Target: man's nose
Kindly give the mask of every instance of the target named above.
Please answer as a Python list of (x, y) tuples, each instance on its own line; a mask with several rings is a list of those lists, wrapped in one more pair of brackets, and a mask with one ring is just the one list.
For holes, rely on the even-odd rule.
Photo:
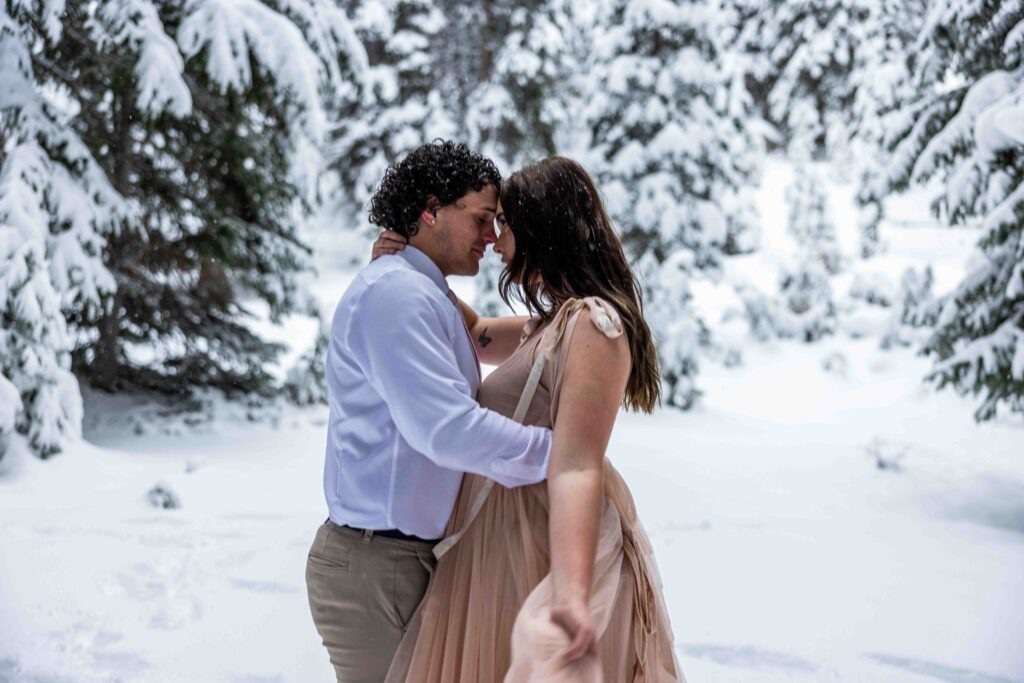
[(483, 237), (485, 245), (494, 243), (497, 241), (497, 237), (495, 229), (493, 222), (491, 222), (485, 229), (483, 233)]

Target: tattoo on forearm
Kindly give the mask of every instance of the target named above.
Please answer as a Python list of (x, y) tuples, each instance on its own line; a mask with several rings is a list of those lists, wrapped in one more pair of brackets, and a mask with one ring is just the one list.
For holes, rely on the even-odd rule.
[(485, 348), (493, 339), (489, 337), (486, 334), (488, 328), (485, 328), (478, 338), (481, 348)]

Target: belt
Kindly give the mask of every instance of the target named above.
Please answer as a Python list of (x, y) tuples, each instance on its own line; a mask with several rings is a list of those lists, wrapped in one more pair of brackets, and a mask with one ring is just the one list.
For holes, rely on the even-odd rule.
[(338, 525), (344, 528), (363, 534), (364, 538), (368, 540), (375, 536), (379, 536), (392, 539), (418, 542), (423, 543), (437, 543), (439, 539), (425, 539), (414, 535), (406, 534), (396, 529), (372, 530), (359, 528), (347, 525)]

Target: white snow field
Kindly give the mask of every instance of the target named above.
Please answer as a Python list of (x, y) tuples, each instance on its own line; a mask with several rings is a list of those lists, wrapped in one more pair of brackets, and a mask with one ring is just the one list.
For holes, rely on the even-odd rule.
[[(837, 334), (811, 346), (795, 342), (755, 343), (729, 324), (715, 331), (743, 353), (742, 365), (728, 368), (706, 359), (699, 380), (705, 396), (688, 414), (664, 408), (652, 416), (621, 414), (608, 454), (629, 482), (656, 549), (681, 661), (690, 683), (781, 681), (1003, 683), (1024, 681), (1024, 424), (1017, 415), (977, 426), (971, 417), (976, 402), (921, 384), (930, 363), (907, 349), (880, 352), (877, 339), (890, 314), (865, 307), (843, 312)], [(320, 486), (326, 409), (244, 413), (244, 408), (217, 403), (217, 415), (202, 418), (163, 417), (133, 399), (88, 394), (85, 440), (45, 463), (31, 456), (20, 441), (0, 464), (0, 682), (38, 683), (137, 682), (316, 683), (334, 678), (309, 616), (303, 578), (306, 549), (326, 511)], [(855, 261), (832, 283), (838, 299), (844, 299), (853, 272), (886, 274), (896, 281), (904, 266), (933, 264), (940, 292), (955, 284), (976, 235), (913, 223), (883, 226), (889, 251), (868, 262)], [(732, 262), (733, 272), (768, 288), (787, 249), (782, 199), (789, 168), (772, 163), (759, 197), (765, 225), (764, 252)], [(848, 187), (829, 185), (842, 247), (853, 254), (855, 239)], [(696, 301), (714, 329), (729, 298), (725, 286), (695, 286)], [(330, 303), (348, 282), (342, 270), (326, 268), (316, 290)], [(146, 495), (158, 482), (177, 499), (178, 509), (154, 508)], [(278, 333), (284, 339), (309, 338), (313, 326), (303, 320)], [(911, 198), (897, 211), (920, 217), (924, 200)]]

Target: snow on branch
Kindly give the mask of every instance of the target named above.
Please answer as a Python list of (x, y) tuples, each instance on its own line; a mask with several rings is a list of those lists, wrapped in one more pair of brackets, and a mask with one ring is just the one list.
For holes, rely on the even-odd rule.
[(912, 174), (916, 180), (928, 180), (938, 169), (948, 165), (949, 161), (963, 155), (969, 149), (974, 138), (975, 125), (980, 115), (989, 107), (998, 102), (1018, 88), (1020, 78), (1006, 71), (998, 70), (985, 75), (969, 88), (955, 116), (947, 122), (940, 132), (932, 137), (925, 146), (914, 164)]
[(99, 9), (97, 21), (90, 22), (90, 29), (100, 45), (109, 40), (116, 44), (127, 44), (138, 56), (135, 72), (138, 83), (137, 107), (153, 117), (165, 111), (181, 118), (189, 114), (192, 108), (192, 99), (190, 91), (183, 77), (184, 61), (174, 41), (165, 31), (155, 6), (147, 0), (110, 0)]
[(189, 0), (186, 6), (186, 17), (178, 31), (178, 43), (186, 57), (190, 59), (205, 51), (207, 74), (222, 92), (247, 90), (253, 83), (252, 65), (254, 61), (287, 95), (284, 104), (291, 105), (299, 128), (313, 140), (322, 140), (326, 126), (319, 93), (320, 84), (325, 75), (323, 64), (293, 21), (256, 0)]
[(970, 341), (948, 358), (937, 363), (928, 377), (932, 382), (948, 374), (964, 374), (968, 376), (960, 384), (971, 386), (978, 390), (982, 384), (980, 377), (1001, 372), (1008, 364), (1009, 368), (1009, 379), (1024, 383), (1024, 331), (1019, 328), (1020, 321), (1010, 319), (1001, 324), (994, 332)]
[(943, 121), (950, 111), (955, 111), (957, 102), (953, 94), (946, 94), (923, 106), (908, 134), (896, 145), (893, 151), (888, 172), (888, 178), (891, 185), (896, 189), (903, 187), (913, 178), (918, 178), (914, 174), (917, 160), (937, 128), (941, 128)]
[(9, 4), (15, 13), (19, 12), (34, 15), (42, 26), (46, 37), (50, 42), (55, 43), (60, 39), (63, 27), (61, 21), (61, 17), (65, 10), (66, 0), (11, 0)]
[[(305, 35), (305, 39), (319, 58), (326, 83), (333, 89), (341, 88), (349, 77), (353, 78), (361, 85), (366, 85), (361, 81), (368, 68), (368, 58), (364, 47), (346, 14), (335, 0), (280, 0), (281, 11), (295, 22)], [(337, 57), (343, 56), (351, 62), (347, 71), (342, 70)]]

